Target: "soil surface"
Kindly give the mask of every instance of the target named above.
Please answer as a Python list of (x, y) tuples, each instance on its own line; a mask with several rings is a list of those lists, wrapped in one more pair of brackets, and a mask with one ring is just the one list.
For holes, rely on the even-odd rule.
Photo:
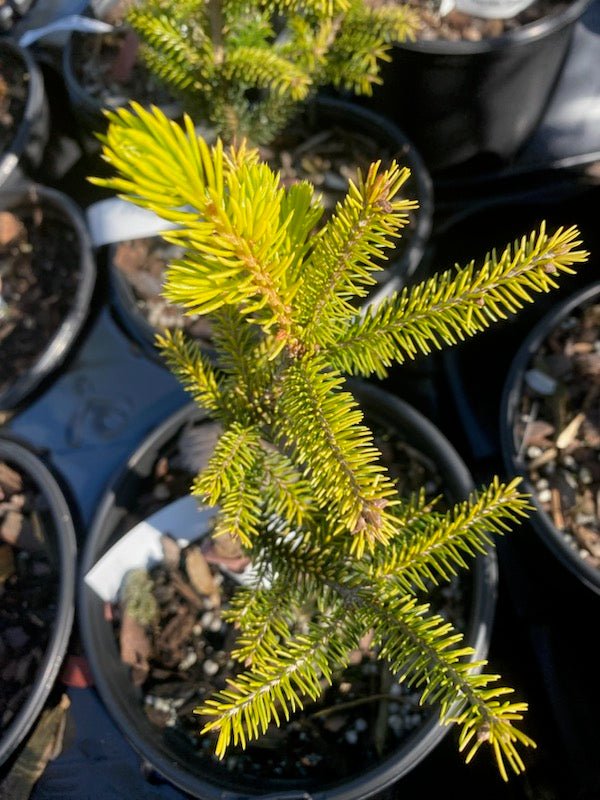
[(440, 40), (457, 41), (463, 40), (475, 42), (491, 38), (497, 37), (548, 16), (562, 12), (570, 4), (562, 0), (538, 0), (519, 14), (507, 19), (490, 19), (478, 17), (454, 9), (442, 17), (437, 10), (439, 4), (424, 0), (409, 0), (409, 4), (418, 10), (421, 20), (421, 25), (417, 35), (417, 40), (428, 41)]
[(60, 327), (72, 306), (78, 286), (80, 250), (78, 237), (74, 228), (50, 206), (38, 203), (33, 197), (31, 204), (21, 205), (9, 211), (0, 211), (0, 347), (2, 354), (0, 361), (0, 394), (7, 390), (17, 379), (34, 365)]
[[(243, 750), (233, 747), (222, 763), (213, 756), (215, 737), (200, 736), (200, 719), (192, 712), (207, 696), (222, 688), (241, 667), (229, 656), (237, 633), (221, 618), (237, 583), (214, 562), (221, 560), (236, 572), (246, 564), (233, 553), (214, 559), (219, 540), (205, 540), (182, 549), (167, 535), (163, 537), (165, 562), (142, 574), (130, 574), (127, 588), (122, 590), (120, 603), (110, 609), (124, 662), (131, 666), (132, 681), (142, 689), (145, 711), (151, 723), (162, 730), (166, 741), (177, 751), (189, 755), (197, 765), (259, 780), (281, 779), (322, 784), (363, 772), (395, 749), (433, 713), (418, 706), (418, 695), (396, 683), (365, 637), (347, 669), (335, 676), (333, 686), (318, 700), (279, 728), (271, 724), (266, 734)], [(189, 428), (157, 459), (147, 492), (139, 495), (139, 505), (126, 524), (127, 528), (187, 491), (194, 471), (189, 469), (205, 459), (202, 429), (209, 430), (208, 441), (216, 440), (215, 425), (205, 423)], [(379, 431), (377, 442), (404, 496), (424, 486), (429, 496), (438, 496), (444, 488), (434, 463), (387, 431)], [(464, 629), (466, 596), (464, 583), (456, 581), (432, 594), (435, 607)]]
[(156, 331), (163, 331), (167, 329), (181, 328), (193, 338), (208, 345), (210, 341), (210, 325), (206, 316), (196, 315), (186, 315), (180, 307), (167, 301), (162, 294), (166, 271), (169, 263), (182, 256), (184, 248), (164, 242), (161, 237), (157, 236), (120, 242), (111, 249), (111, 268), (118, 270), (118, 276), (124, 281), (133, 306), (142, 318)]
[(517, 422), (518, 441), (522, 441), (522, 454), (539, 503), (550, 516), (558, 530), (562, 532), (568, 545), (574, 548), (587, 563), (600, 570), (600, 303), (597, 301), (569, 315), (547, 338), (531, 362), (526, 373)]
[(25, 71), (23, 62), (0, 46), (0, 156), (8, 150), (18, 130), (25, 112), (29, 87), (29, 74)]
[(51, 558), (46, 536), (48, 522), (45, 516), (45, 504), (34, 484), (13, 465), (0, 461), (0, 731), (5, 729), (28, 697), (52, 630), (58, 592), (58, 577)]

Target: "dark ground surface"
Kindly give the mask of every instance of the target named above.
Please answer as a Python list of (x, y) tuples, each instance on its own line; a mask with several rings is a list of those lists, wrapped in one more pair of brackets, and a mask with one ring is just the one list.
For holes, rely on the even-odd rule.
[[(499, 402), (510, 359), (529, 329), (549, 305), (579, 286), (598, 279), (600, 184), (592, 164), (600, 157), (600, 44), (600, 5), (597, 0), (579, 26), (577, 42), (550, 107), (536, 134), (513, 164), (490, 175), (467, 170), (461, 177), (435, 180), (436, 218), (424, 270), (447, 268), (528, 232), (544, 218), (549, 226), (578, 224), (593, 258), (577, 277), (563, 280), (561, 289), (510, 321), (457, 348), (392, 372), (384, 387), (410, 401), (436, 421), (466, 461), (478, 485), (504, 471), (499, 444)], [(387, 800), (426, 798), (439, 794), (441, 781), (448, 792), (469, 800), (595, 800), (600, 797), (600, 760), (597, 753), (600, 698), (598, 691), (597, 636), (600, 598), (584, 586), (552, 556), (527, 523), (510, 537), (498, 542), (500, 579), (497, 611), (491, 637), (490, 662), (530, 705), (528, 732), (539, 742), (537, 751), (528, 753), (528, 773), (504, 785), (485, 756), (467, 768), (456, 754), (454, 730), (449, 733), (435, 752), (386, 793)], [(160, 421), (186, 401), (176, 381), (132, 342), (111, 310), (102, 254), (98, 254), (99, 275), (90, 320), (60, 374), (43, 384), (27, 406), (9, 422), (10, 429), (42, 452), (64, 485), (77, 517), (80, 545), (106, 483), (136, 445)], [(33, 800), (116, 800), (120, 798), (185, 798), (182, 793), (148, 773), (107, 714), (93, 688), (68, 688), (72, 704), (63, 752), (47, 769), (33, 792)], [(85, 176), (102, 168), (97, 162), (82, 157), (58, 74), (48, 65), (45, 72), (55, 132), (38, 179), (70, 194), (83, 207), (101, 195), (86, 184)], [(78, 655), (78, 636), (75, 628), (70, 653)]]

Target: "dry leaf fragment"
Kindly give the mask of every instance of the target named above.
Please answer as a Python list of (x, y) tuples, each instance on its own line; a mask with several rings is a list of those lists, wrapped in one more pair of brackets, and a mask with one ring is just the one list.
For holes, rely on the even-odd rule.
[(15, 510), (9, 510), (0, 521), (0, 539), (11, 545), (30, 552), (41, 552), (45, 549), (44, 545), (43, 534), (41, 539), (38, 531), (30, 519), (26, 518), (23, 514)]
[(3, 462), (0, 462), (0, 499), (3, 499), (8, 496), (21, 492), (23, 488), (23, 482), (21, 476), (13, 469)]
[(209, 565), (200, 548), (194, 544), (185, 549), (184, 557), (186, 570), (189, 581), (194, 590), (201, 594), (209, 597), (218, 594), (218, 588), (215, 582)]
[(67, 695), (63, 694), (58, 704), (53, 708), (45, 710), (26, 744), (0, 787), (0, 800), (28, 800), (35, 785), (47, 766), (48, 762), (56, 758), (62, 750), (68, 710), (70, 706), (70, 701)]
[(585, 414), (581, 411), (573, 418), (557, 437), (556, 442), (556, 447), (559, 449), (565, 449), (573, 442), (577, 435), (581, 425), (585, 419)]
[(549, 438), (553, 436), (555, 429), (552, 424), (543, 420), (532, 420), (527, 426), (524, 438), (524, 445), (541, 445), (549, 441)]
[(25, 234), (25, 228), (22, 222), (13, 213), (6, 211), (0, 211), (0, 245), (5, 246), (15, 241)]
[(555, 447), (551, 447), (532, 460), (529, 465), (530, 470), (532, 471), (552, 461), (558, 456), (558, 451)]
[(565, 520), (562, 511), (562, 505), (560, 493), (556, 487), (552, 487), (551, 492), (551, 511), (555, 526), (560, 530), (564, 530), (565, 526)]
[(161, 535), (161, 541), (165, 565), (169, 569), (179, 568), (181, 553), (181, 547), (175, 539), (167, 535)]
[(143, 683), (149, 672), (149, 664), (148, 660), (151, 654), (151, 644), (144, 626), (125, 609), (122, 619), (119, 638), (121, 658), (122, 662), (131, 667), (131, 677), (134, 685), (139, 686)]

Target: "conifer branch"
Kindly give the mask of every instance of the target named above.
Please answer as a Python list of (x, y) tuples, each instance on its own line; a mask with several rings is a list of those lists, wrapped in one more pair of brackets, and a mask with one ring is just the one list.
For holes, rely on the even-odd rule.
[(230, 493), (245, 480), (248, 476), (252, 474), (262, 456), (262, 450), (260, 446), (260, 431), (254, 427), (246, 427), (237, 422), (233, 422), (229, 428), (221, 435), (210, 460), (207, 466), (195, 480), (192, 487), (192, 493), (198, 496), (207, 504), (215, 506), (220, 503), (224, 502), (226, 495)]
[(185, 337), (181, 330), (167, 331), (156, 336), (156, 342), (168, 366), (183, 386), (186, 391), (190, 393), (199, 406), (206, 408), (215, 417), (221, 420), (228, 417), (219, 379), (208, 358), (195, 341)]
[[(260, 486), (256, 474), (248, 473), (239, 477), (237, 482), (233, 484), (221, 500), (212, 535), (216, 538), (223, 535), (239, 540), (240, 544), (247, 549), (252, 549), (260, 533), (261, 513), (260, 515), (261, 504)], [(193, 489), (192, 494), (198, 493)]]
[(278, 95), (288, 95), (294, 103), (304, 100), (307, 96), (311, 86), (310, 76), (302, 68), (280, 55), (265, 47), (257, 47), (239, 46), (228, 52), (223, 71), (227, 80), (251, 85), (258, 89), (269, 89)]
[(301, 525), (304, 521), (312, 506), (312, 495), (309, 485), (289, 458), (284, 454), (262, 442), (264, 454), (262, 465), (264, 477), (263, 492), (265, 506), (272, 514), (285, 520), (292, 525)]
[[(276, 411), (275, 432), (282, 443), (293, 448), (295, 462), (308, 466), (307, 477), (311, 484), (316, 502), (321, 508), (326, 508), (333, 518), (343, 522), (343, 527), (354, 535), (353, 550), (359, 558), (378, 541), (385, 542), (391, 535), (390, 521), (384, 509), (394, 493), (393, 486), (380, 463), (380, 453), (374, 446), (371, 432), (361, 424), (362, 413), (352, 395), (339, 389), (342, 382), (341, 377), (323, 371), (323, 366), (317, 359), (296, 362), (288, 368), (282, 380)], [(322, 481), (322, 475), (327, 475), (327, 482)]]
[(465, 749), (475, 736), (477, 741), (467, 756), (470, 760), (483, 742), (489, 742), (493, 748), (500, 772), (505, 781), (508, 777), (504, 759), (517, 775), (524, 770), (524, 765), (515, 745), (535, 748), (535, 742), (511, 723), (521, 720), (527, 708), (527, 703), (511, 703), (499, 699), (514, 691), (508, 688), (491, 686), (500, 676), (479, 672), (486, 663), (469, 660), (473, 654), (472, 648), (461, 646), (462, 634), (455, 632), (450, 624), (438, 615), (431, 616), (427, 605), (418, 605), (415, 598), (405, 596), (393, 601), (386, 597), (386, 607), (382, 608), (376, 586), (371, 596), (372, 607), (377, 609), (372, 616), (376, 640), (380, 648), (380, 657), (386, 659), (393, 673), (400, 675), (400, 680), (421, 690), (421, 701), (439, 705), (440, 720), (444, 725), (455, 721), (463, 726), (461, 734), (461, 749)]
[(346, 12), (350, 4), (350, 0), (266, 0), (263, 4), (265, 9), (272, 13), (278, 13), (288, 15), (292, 15), (297, 14), (315, 17), (319, 19), (335, 17)]
[(334, 342), (328, 347), (327, 356), (339, 370), (352, 374), (385, 376), (387, 367), (442, 346), (454, 344), (487, 328), (491, 323), (515, 313), (527, 302), (533, 302), (532, 294), (546, 292), (558, 286), (554, 278), (560, 273), (574, 274), (573, 265), (587, 261), (588, 253), (580, 249), (579, 232), (574, 226), (566, 230), (562, 228), (548, 236), (543, 223), (540, 230), (506, 248), (498, 258), (495, 250), (486, 257), (481, 268), (476, 271), (473, 262), (454, 273), (446, 271), (410, 288), (406, 288), (367, 312), (364, 316), (358, 315), (338, 327)]
[[(416, 27), (413, 15), (390, 4), (373, 11), (361, 0), (266, 0), (253, 5), (233, 0), (172, 0), (167, 8), (162, 0), (138, 0), (128, 17), (144, 43), (142, 54), (146, 55), (148, 68), (182, 98), (186, 107), (197, 112), (223, 136), (235, 142), (246, 136), (256, 143), (272, 141), (306, 100), (329, 82), (369, 94), (372, 84), (378, 81), (378, 60), (386, 59), (390, 41), (397, 41), (413, 35)], [(275, 17), (281, 30), (275, 34), (271, 22)]]
[(238, 590), (224, 616), (227, 622), (232, 622), (242, 630), (236, 641), (235, 647), (231, 654), (234, 659), (248, 667), (273, 657), (278, 646), (292, 636), (291, 629), (293, 618), (291, 611), (294, 607), (289, 598), (289, 584), (284, 586), (279, 582), (267, 590), (259, 588), (252, 590)]
[(265, 661), (256, 672), (241, 673), (234, 679), (230, 679), (228, 688), (208, 699), (195, 712), (205, 717), (213, 718), (204, 725), (203, 732), (217, 730), (219, 734), (215, 752), (221, 759), (230, 743), (246, 746), (247, 742), (264, 733), (271, 721), (280, 723), (283, 718), (288, 719), (293, 711), (302, 708), (306, 698), (314, 700), (322, 693), (321, 682), (331, 683), (333, 669), (345, 666), (348, 652), (357, 644), (358, 638), (355, 626), (345, 618), (344, 612), (337, 609), (329, 617), (310, 624), (308, 633), (288, 640), (283, 647), (276, 648), (274, 659)]
[(466, 557), (471, 558), (478, 554), (484, 554), (493, 543), (493, 535), (506, 533), (513, 523), (526, 516), (531, 507), (526, 495), (517, 492), (518, 478), (507, 485), (502, 484), (495, 477), (491, 484), (480, 493), (453, 507), (444, 515), (430, 513), (417, 520), (418, 525), (413, 524), (399, 529), (397, 535), (384, 550), (379, 550), (373, 557), (373, 565), (369, 571), (373, 580), (383, 578), (390, 581), (402, 592), (413, 592), (415, 587), (426, 592), (428, 581), (432, 584), (450, 580), (459, 570), (468, 567)]
[[(214, 72), (213, 66), (214, 56), (210, 40), (204, 33), (200, 25), (194, 25), (194, 41), (182, 36), (181, 23), (172, 16), (157, 9), (152, 9), (153, 13), (149, 13), (149, 8), (144, 11), (133, 5), (128, 14), (128, 22), (144, 42), (143, 57), (150, 72), (178, 93), (195, 92), (205, 92), (209, 90), (210, 80)], [(202, 9), (195, 9), (197, 13)]]
[(319, 236), (305, 263), (295, 304), (299, 311), (305, 328), (303, 336), (305, 341), (319, 341), (330, 336), (331, 316), (346, 316), (353, 311), (352, 300), (367, 295), (367, 287), (375, 283), (373, 272), (383, 268), (379, 262), (386, 248), (392, 247), (400, 229), (408, 222), (408, 211), (416, 206), (414, 202), (396, 197), (410, 173), (406, 168), (401, 169), (395, 162), (387, 170), (380, 172), (379, 163), (371, 165), (365, 178), (360, 174), (357, 184), (350, 182), (348, 194)]
[(246, 427), (234, 421), (229, 428), (221, 435), (207, 466), (196, 478), (192, 484), (191, 493), (210, 505), (219, 507), (213, 534), (217, 536), (225, 534), (238, 538), (243, 546), (251, 548), (254, 540), (258, 535), (261, 502), (260, 485), (262, 450), (260, 446), (260, 431), (253, 427)]

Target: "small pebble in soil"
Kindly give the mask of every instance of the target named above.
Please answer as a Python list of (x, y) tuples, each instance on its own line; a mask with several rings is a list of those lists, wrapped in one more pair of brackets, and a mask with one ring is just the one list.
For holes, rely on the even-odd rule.
[(206, 659), (203, 664), (203, 669), (205, 674), (210, 677), (216, 675), (219, 670), (219, 665), (214, 661), (210, 659)]
[(358, 733), (352, 729), (348, 729), (345, 734), (345, 739), (349, 744), (354, 745), (358, 742)]
[(557, 386), (557, 382), (555, 379), (538, 369), (530, 369), (525, 374), (525, 380), (528, 386), (536, 393), (543, 396), (549, 396), (555, 393)]

